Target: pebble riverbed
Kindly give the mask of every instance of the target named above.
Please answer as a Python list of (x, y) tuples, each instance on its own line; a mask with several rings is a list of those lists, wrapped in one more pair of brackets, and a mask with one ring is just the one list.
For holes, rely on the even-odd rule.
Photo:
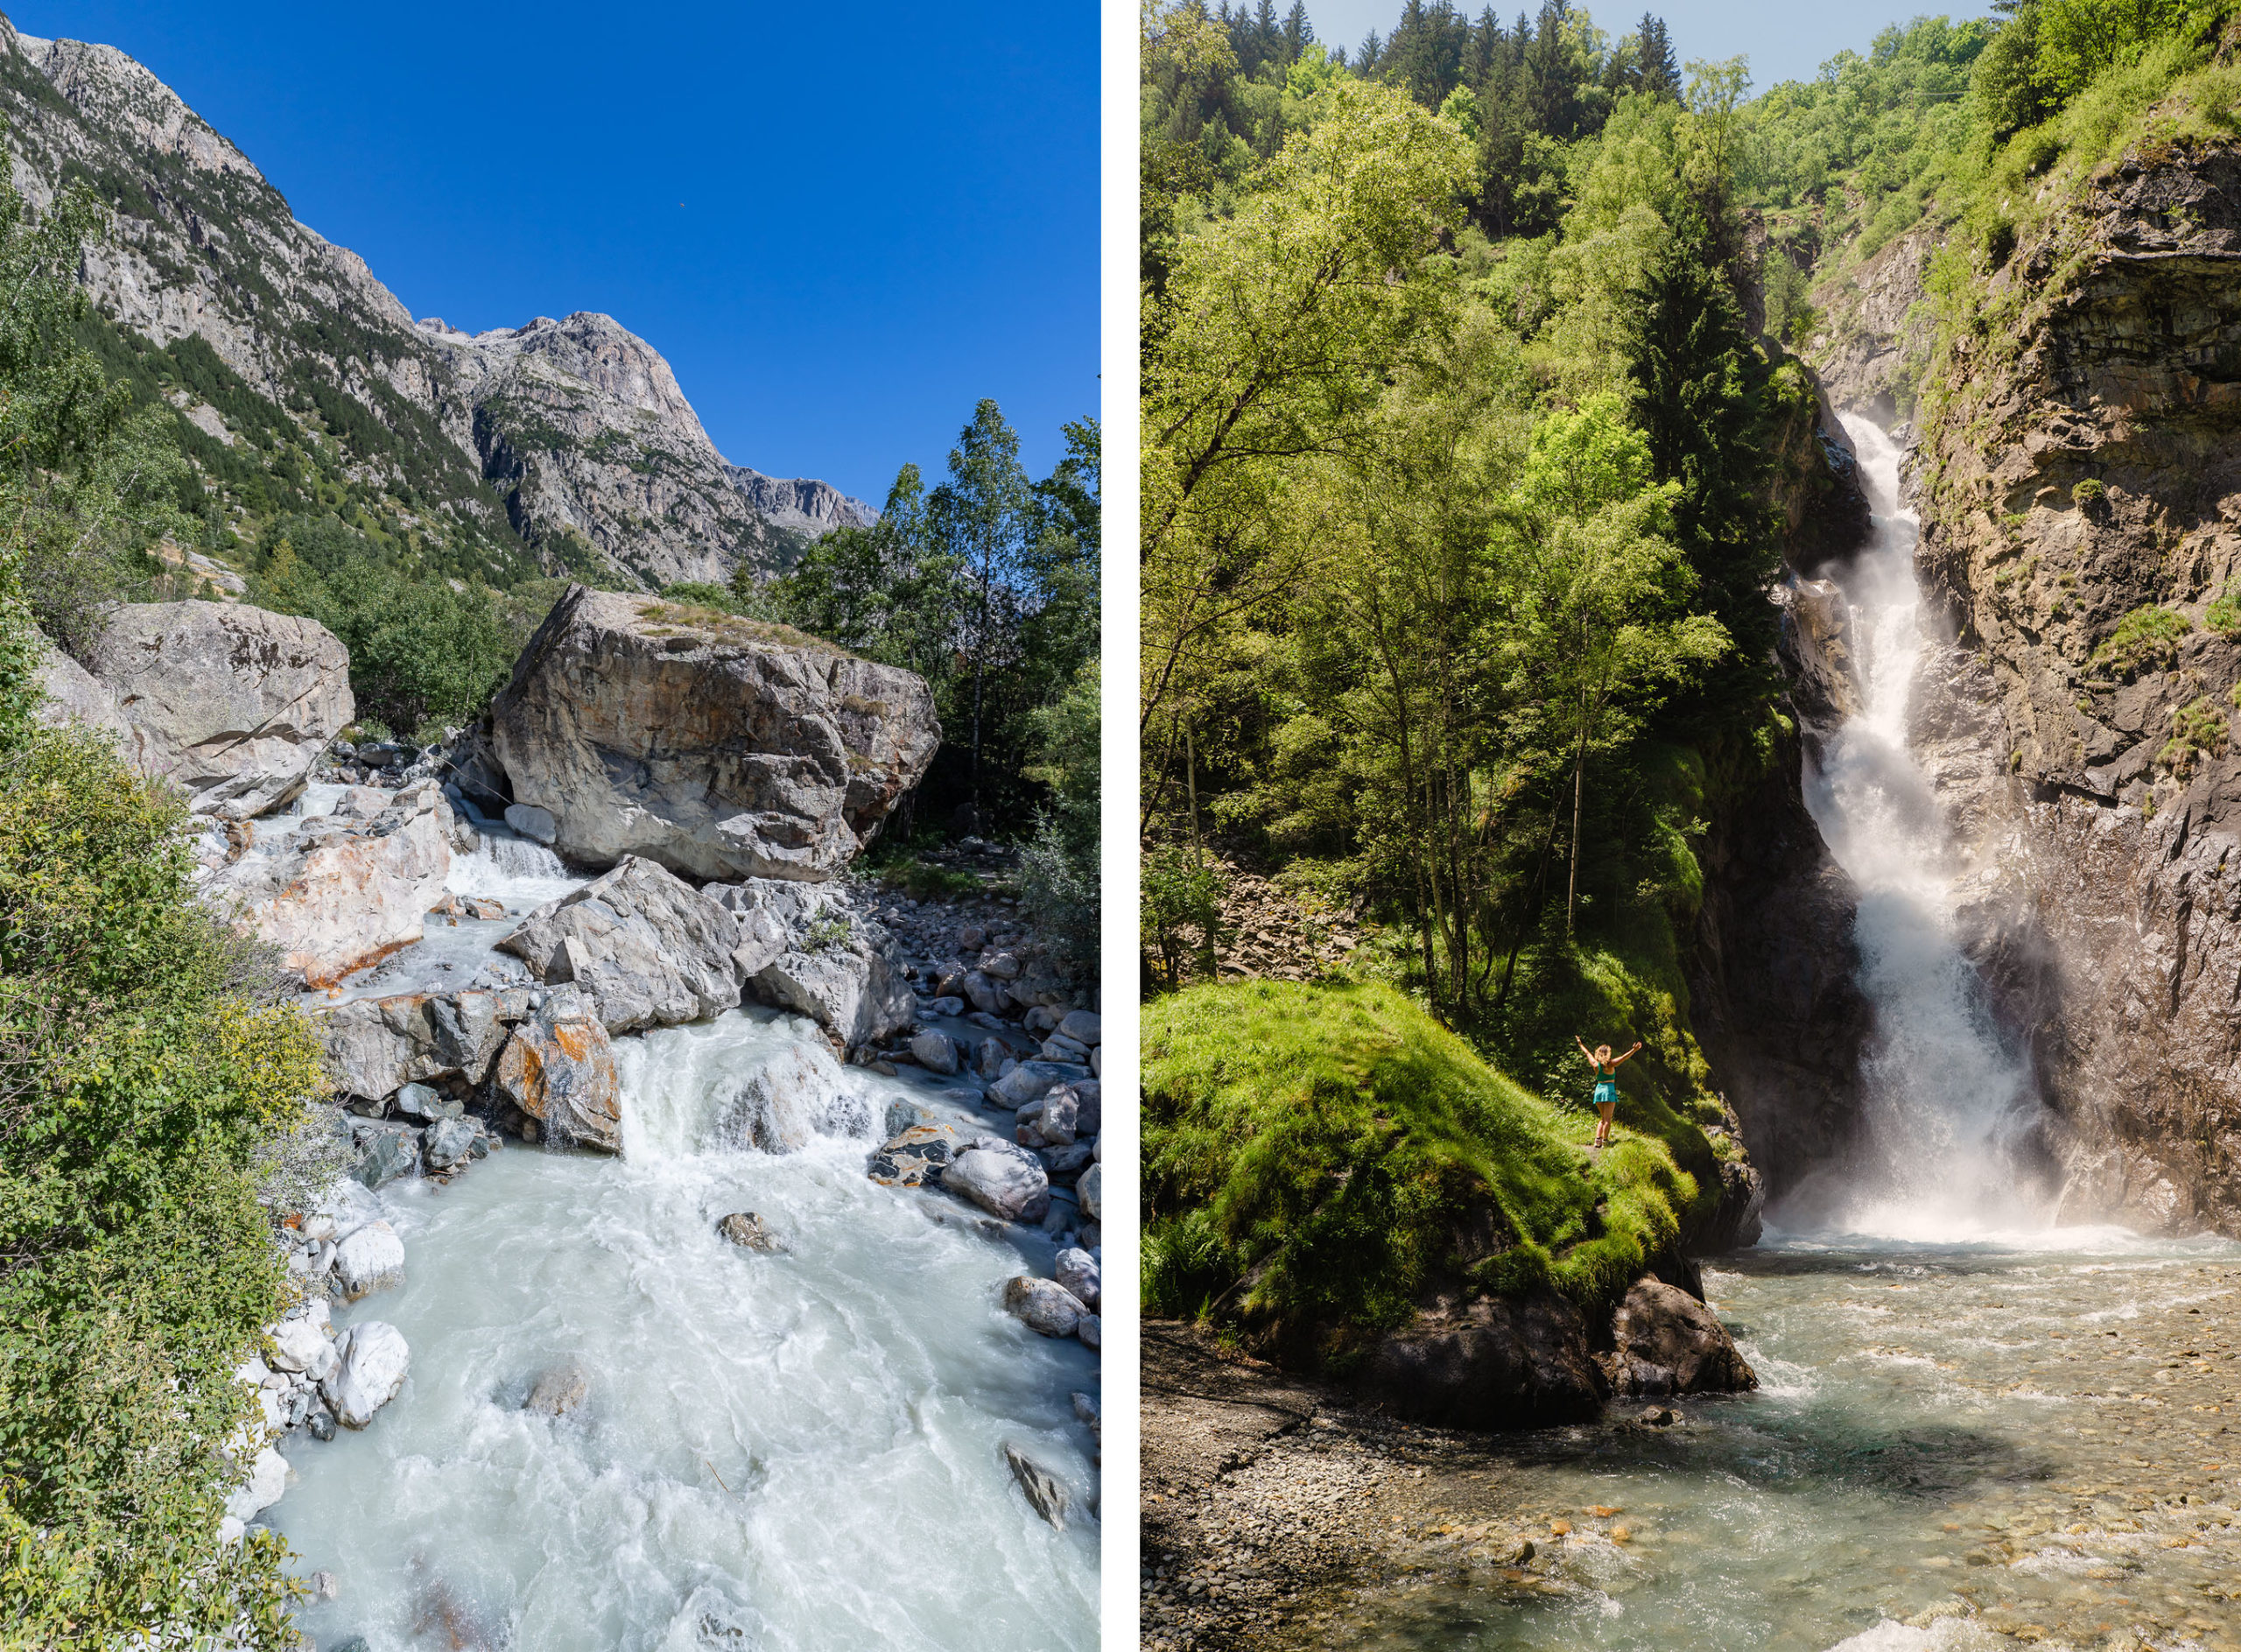
[(2037, 1645), (2121, 1652), (2241, 1647), (2241, 1245), (2081, 1230), (1947, 1247), (1782, 1237), (1707, 1268), (1708, 1291), (1760, 1377), (1755, 1395), (1676, 1401), (1669, 1425), (1644, 1424), (1641, 1403), (1613, 1407), (1603, 1424), (1496, 1439), (1390, 1425), (1294, 1383), (1254, 1400), (1267, 1424), (1203, 1486), (1148, 1486), (1145, 1646), (1468, 1649), (1743, 1647), (1868, 1652)]

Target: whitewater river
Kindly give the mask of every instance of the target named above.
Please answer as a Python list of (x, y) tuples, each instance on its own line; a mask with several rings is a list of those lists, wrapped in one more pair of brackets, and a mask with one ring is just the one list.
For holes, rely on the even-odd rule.
[[(1097, 1563), (1092, 1439), (1071, 1411), (1070, 1391), (1098, 1392), (1095, 1357), (1075, 1342), (1043, 1339), (1000, 1310), (1001, 1285), (1015, 1273), (1050, 1273), (1050, 1245), (937, 1194), (878, 1186), (864, 1174), (868, 1142), (829, 1140), (781, 1157), (727, 1145), (718, 1115), (735, 1078), (787, 1041), (818, 1037), (809, 1023), (750, 1008), (704, 1024), (619, 1040), (625, 1150), (620, 1159), (508, 1144), (446, 1187), (411, 1180), (379, 1195), (407, 1250), (406, 1283), (334, 1311), (337, 1324), (383, 1319), (401, 1329), (412, 1353), (408, 1384), (364, 1432), (282, 1442), (300, 1478), (266, 1516), (297, 1551), (300, 1573), (334, 1573), (337, 1598), (305, 1607), (299, 1620), (326, 1648), (361, 1634), (373, 1652), (466, 1648), (561, 1652), (983, 1648), (1053, 1652), (1095, 1645)], [(452, 887), (526, 907), (573, 882), (544, 851), (497, 835), (458, 865)], [(386, 967), (378, 991), (451, 984), (511, 922), (445, 933)], [(1013, 1443), (1070, 1483), (1076, 1511), (1063, 1534), (1036, 1517), (1014, 1485), (1002, 1449)], [(573, 1363), (588, 1381), (583, 1403), (558, 1419), (523, 1409), (539, 1374)], [(960, 1093), (851, 1069), (880, 1114), (894, 1098), (956, 1107)], [(718, 1237), (719, 1217), (756, 1211), (786, 1242), (783, 1255), (745, 1252)]]
[[(1865, 1064), (1866, 1127), (1861, 1152), (1789, 1198), (1760, 1247), (1708, 1264), (1707, 1292), (1761, 1380), (1756, 1394), (1680, 1401), (1673, 1427), (1643, 1426), (1637, 1402), (1597, 1426), (1438, 1447), (1433, 1480), (1394, 1479), (1395, 1575), (1289, 1638), (1296, 1645), (1427, 1648), (1759, 1648), (1896, 1652), (1907, 1648), (2241, 1649), (2241, 1245), (2050, 1225), (2054, 1192), (2031, 1146), (2038, 1104), (2025, 1065), (2001, 1036), (1954, 932), (1954, 884), (1967, 868), (1903, 736), (1921, 636), (1914, 564), (1915, 523), (1899, 501), (1897, 453), (1879, 429), (1851, 424), (1877, 517), (1874, 541), (1840, 576), (1862, 678), (1861, 707), (1817, 751), (1806, 776), (1807, 804), (1858, 889), (1859, 981), (1877, 1016)], [(1536, 1541), (1530, 1565), (1512, 1564), (1519, 1535)]]

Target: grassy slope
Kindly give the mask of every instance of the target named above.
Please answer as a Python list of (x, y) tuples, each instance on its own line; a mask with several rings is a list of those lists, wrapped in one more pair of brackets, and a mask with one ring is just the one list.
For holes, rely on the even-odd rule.
[(1585, 1152), (1593, 1114), (1556, 1107), (1495, 1070), (1397, 991), (1382, 984), (1317, 986), (1258, 981), (1196, 987), (1146, 1005), (1143, 1033), (1146, 1304), (1155, 1312), (1232, 1315), (1272, 1338), (1314, 1337), (1324, 1355), (1344, 1355), (1370, 1332), (1403, 1320), (1426, 1284), (1455, 1280), (1493, 1292), (1551, 1284), (1591, 1307), (1612, 1301), (1653, 1255), (1674, 1241), (1699, 1190), (1661, 1139), (1621, 1126), (1598, 1161)]

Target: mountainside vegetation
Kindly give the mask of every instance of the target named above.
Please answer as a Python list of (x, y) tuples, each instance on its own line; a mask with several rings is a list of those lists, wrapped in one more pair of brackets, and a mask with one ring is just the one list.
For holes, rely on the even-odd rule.
[(258, 1648), (293, 1645), (283, 1542), (269, 1531), (222, 1541), (225, 1496), (245, 1466), (257, 1395), (233, 1376), (289, 1298), (271, 1226), (303, 1192), (288, 1175), (306, 1100), (325, 1086), (317, 1041), (263, 951), (241, 940), (196, 902), (183, 798), (135, 777), (98, 735), (39, 724), (40, 616), (65, 633), (111, 594), (108, 577), (176, 519), (176, 459), (80, 336), (86, 300), (74, 276), (102, 214), (88, 193), (66, 194), (35, 221), (12, 189), (0, 190), (0, 1646), (26, 1648), (205, 1645), (222, 1632)]
[[(1362, 980), (1401, 991), (1528, 1093), (1584, 1096), (1574, 1037), (1647, 1046), (1621, 1087), (1620, 1130), (1658, 1138), (1691, 1182), (1673, 1201), (1683, 1237), (1708, 1219), (1732, 1139), (1690, 1026), (1686, 963), (1704, 894), (1702, 836), (1794, 750), (1773, 650), (1784, 537), (1828, 490), (1811, 377), (1791, 353), (1843, 335), (1844, 275), (1920, 224), (1943, 237), (1929, 269), (1928, 349), (1909, 365), (1925, 401), (1944, 392), (1954, 353), (2019, 348), (2020, 313), (1986, 305), (1983, 288), (2034, 220), (2126, 148), (2230, 134), (2241, 115), (2223, 0), (2020, 0), (1991, 20), (1920, 19), (1753, 99), (1746, 60), (1685, 62), (1654, 17), (1614, 40), (1566, 0), (1510, 25), (1420, 0), (1350, 53), (1318, 43), (1305, 16), (1185, 1), (1148, 13), (1142, 59), (1145, 298), (1142, 757), (1147, 1027), (1192, 1030), (1147, 1047), (1147, 1165), (1197, 1164), (1147, 1182), (1147, 1300), (1174, 1312), (1282, 1296), (1290, 1219), (1232, 1219), (1231, 1212), (1305, 1209), (1282, 1190), (1303, 1167), (1254, 1148), (1268, 1120), (1229, 1114), (1231, 1163), (1218, 1176), (1190, 1155), (1206, 1104), (1198, 1055), (1221, 1044), (1218, 999), (1225, 865), (1256, 865), (1304, 912), (1367, 932), (1316, 1016), (1350, 1027)], [(1294, 1048), (1268, 1085), (1351, 1086)], [(1586, 1299), (1558, 1241), (1547, 1279)], [(1397, 1033), (1423, 1064), (1437, 1040), (1421, 1027)], [(1549, 1114), (1583, 1141), (1589, 1118)], [(1356, 1176), (1329, 1162), (1325, 1189)]]

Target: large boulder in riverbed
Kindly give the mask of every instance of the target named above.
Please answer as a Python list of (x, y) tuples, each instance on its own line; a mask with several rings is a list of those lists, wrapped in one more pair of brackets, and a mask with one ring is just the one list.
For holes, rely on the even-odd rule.
[(555, 847), (567, 858), (606, 866), (635, 853), (698, 878), (827, 879), (845, 867), (929, 765), (941, 737), (928, 685), (912, 672), (861, 660), (789, 629), (629, 594), (571, 587), (537, 630), (493, 706), (493, 743), (518, 802), (545, 810), (555, 822)]
[(739, 1004), (741, 988), (734, 955), (742, 942), (740, 917), (651, 861), (632, 854), (594, 882), (538, 909), (498, 946), (525, 960), (534, 976), (548, 983), (573, 983), (593, 995), (606, 1029), (615, 1033), (702, 1019)]
[(36, 721), (53, 728), (81, 724), (102, 735), (121, 750), (130, 750), (130, 730), (109, 689), (71, 657), (49, 646), (39, 665), (39, 684), (45, 698), (33, 714)]
[(1397, 1417), (1463, 1429), (1507, 1430), (1589, 1420), (1601, 1414), (1603, 1381), (1588, 1347), (1585, 1322), (1577, 1307), (1551, 1290), (1515, 1297), (1490, 1296), (1421, 1311), (1415, 1322), (1383, 1338), (1360, 1367), (1357, 1381), (1363, 1398)]
[(1755, 1374), (1739, 1352), (1729, 1332), (1706, 1304), (1680, 1288), (1663, 1283), (1653, 1275), (1634, 1282), (1612, 1318), (1614, 1349), (1605, 1359), (1605, 1369), (1616, 1391), (1621, 1395), (1661, 1396), (1711, 1392), (1746, 1391), (1759, 1386)]
[(917, 1009), (904, 974), (906, 962), (892, 936), (877, 920), (859, 908), (845, 888), (756, 878), (736, 885), (711, 885), (706, 892), (741, 918), (743, 934), (756, 937), (751, 947), (744, 939), (736, 957), (748, 988), (762, 1002), (811, 1016), (852, 1050), (911, 1027)]
[(355, 715), (347, 649), (319, 622), (237, 604), (193, 601), (122, 606), (112, 615), (95, 648), (91, 671), (111, 695), (129, 729), (128, 749), (137, 766), (147, 776), (171, 779), (188, 792), (194, 812), (242, 819), (275, 808), (299, 791), (314, 762)]
[(425, 912), (441, 896), (451, 868), (451, 815), (439, 789), (432, 780), (401, 792), (374, 818), (341, 814), (317, 817), (215, 870), (204, 887), (206, 899), (283, 952), (285, 964), (312, 988), (324, 988), (422, 938)]
[(340, 1340), (338, 1363), (319, 1387), (336, 1418), (347, 1427), (355, 1430), (366, 1428), (376, 1412), (400, 1392), (409, 1371), (409, 1350), (403, 1334), (391, 1324), (364, 1320), (345, 1332)]
[(540, 1139), (612, 1153), (621, 1151), (619, 1072), (609, 1038), (588, 995), (572, 989), (552, 991), (529, 1020), (516, 1028), (499, 1055), (492, 1081), (494, 1094), (537, 1122)]
[(721, 1105), (721, 1131), (738, 1143), (773, 1154), (792, 1153), (806, 1147), (814, 1135), (861, 1136), (870, 1135), (873, 1122), (870, 1103), (826, 1048), (818, 1044), (798, 1042), (786, 1044), (739, 1079), (730, 1096)]
[(406, 1085), (459, 1074), (474, 1086), (483, 1082), (507, 1037), (507, 1019), (521, 1019), (526, 1013), (524, 990), (506, 993), (474, 990), (438, 995), (419, 994), (355, 1000), (315, 1014), (330, 1070), (341, 1093), (378, 1102)]
[(1050, 1202), (1049, 1175), (1037, 1159), (1014, 1143), (989, 1135), (974, 1138), (941, 1172), (942, 1185), (1001, 1220), (1035, 1223), (1048, 1214)]

